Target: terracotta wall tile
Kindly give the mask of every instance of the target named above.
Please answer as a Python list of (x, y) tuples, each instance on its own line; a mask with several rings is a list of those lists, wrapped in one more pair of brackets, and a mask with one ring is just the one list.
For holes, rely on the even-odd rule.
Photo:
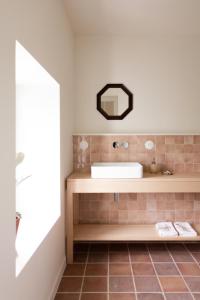
[(195, 135), (194, 138), (194, 144), (200, 144), (200, 135)]
[(184, 144), (193, 144), (194, 142), (194, 137), (191, 135), (187, 135), (185, 136), (184, 137)]
[(170, 136), (165, 136), (165, 144), (175, 144), (175, 136), (174, 136), (168, 135)]
[[(125, 136), (121, 135), (115, 136), (73, 136), (73, 148), (74, 154), (73, 159), (74, 169), (82, 169), (89, 170), (91, 163), (104, 161), (138, 161), (142, 163), (145, 171), (149, 171), (149, 166), (154, 157), (158, 165), (163, 169), (171, 169), (177, 172), (200, 172), (200, 136), (187, 135), (183, 136), (173, 135), (163, 136), (135, 135)], [(180, 221), (187, 220), (190, 222), (200, 223), (200, 194), (185, 194), (181, 193), (175, 194), (125, 194), (121, 194), (119, 203), (114, 202), (114, 198), (113, 194), (85, 194), (80, 196), (79, 209), (79, 223), (99, 223), (122, 224), (127, 223), (131, 224), (144, 223), (153, 223), (165, 220), (175, 220)], [(114, 149), (112, 145), (114, 141), (126, 141), (130, 144), (128, 149)], [(144, 143), (148, 140), (153, 140), (155, 143), (155, 148), (150, 151), (145, 150)], [(80, 149), (80, 143), (83, 138), (88, 142), (88, 148), (85, 152)]]

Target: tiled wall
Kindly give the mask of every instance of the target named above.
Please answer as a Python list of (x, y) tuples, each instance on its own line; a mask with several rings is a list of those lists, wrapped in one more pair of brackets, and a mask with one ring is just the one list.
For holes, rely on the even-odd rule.
[[(82, 136), (74, 136), (73, 140), (74, 152), (74, 170), (89, 170), (91, 163), (95, 162), (124, 161), (138, 161), (143, 164), (145, 171), (148, 171), (151, 161), (155, 158), (161, 169), (171, 169), (177, 172), (200, 172), (200, 135), (184, 135), (152, 135), (148, 136), (140, 135), (86, 136)], [(119, 203), (115, 203), (112, 194), (86, 194), (80, 196), (79, 215), (79, 222), (84, 223), (109, 223), (114, 224), (127, 223), (131, 224), (140, 223), (154, 223), (158, 221), (167, 220), (175, 221), (178, 220), (186, 220), (190, 222), (200, 223), (200, 194), (194, 194), (121, 194)], [(125, 141), (129, 143), (128, 149), (119, 148), (115, 150), (112, 146), (113, 141)], [(143, 143), (148, 140), (152, 140), (155, 144), (154, 150), (146, 150)], [(86, 150), (81, 150), (79, 146), (82, 140), (87, 141), (89, 146)]]

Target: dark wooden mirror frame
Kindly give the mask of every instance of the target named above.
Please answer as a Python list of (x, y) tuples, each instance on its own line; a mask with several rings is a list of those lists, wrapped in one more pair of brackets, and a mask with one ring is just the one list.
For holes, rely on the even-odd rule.
[[(132, 111), (133, 107), (133, 94), (128, 90), (124, 84), (115, 84), (112, 83), (105, 85), (104, 88), (103, 88), (98, 92), (97, 97), (97, 110), (108, 120), (121, 120), (125, 118), (130, 111)], [(107, 114), (102, 108), (101, 105), (101, 97), (109, 88), (121, 88), (128, 96), (128, 107), (122, 114), (118, 116), (112, 115), (112, 116)]]

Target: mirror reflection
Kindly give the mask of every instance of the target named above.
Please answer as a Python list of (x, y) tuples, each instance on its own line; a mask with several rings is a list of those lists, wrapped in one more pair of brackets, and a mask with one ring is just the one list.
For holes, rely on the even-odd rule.
[(102, 109), (109, 115), (117, 116), (120, 115), (127, 109), (128, 105), (128, 95), (122, 90), (118, 88), (110, 88), (103, 94), (101, 99)]

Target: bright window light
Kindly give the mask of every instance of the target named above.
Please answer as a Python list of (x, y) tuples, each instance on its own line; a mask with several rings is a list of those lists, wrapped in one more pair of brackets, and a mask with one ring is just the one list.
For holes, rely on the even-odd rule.
[(16, 276), (18, 275), (37, 249), (60, 216), (60, 86), (26, 49), (18, 42), (16, 42), (16, 154), (21, 153), (21, 160), (16, 167), (16, 211), (22, 215), (18, 231), (16, 242), (16, 250), (17, 254), (16, 261)]

